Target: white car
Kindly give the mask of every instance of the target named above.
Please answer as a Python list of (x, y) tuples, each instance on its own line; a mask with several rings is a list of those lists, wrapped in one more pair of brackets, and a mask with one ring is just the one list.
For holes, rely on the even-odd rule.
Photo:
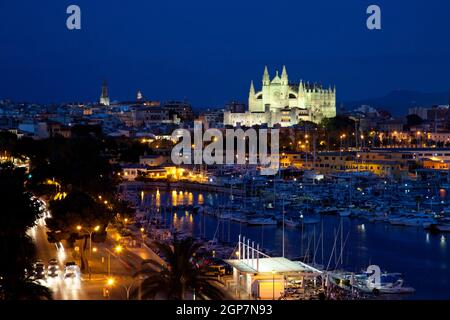
[(76, 264), (75, 262), (66, 262), (65, 268), (64, 271), (64, 280), (69, 281), (78, 281), (80, 278), (80, 269)]

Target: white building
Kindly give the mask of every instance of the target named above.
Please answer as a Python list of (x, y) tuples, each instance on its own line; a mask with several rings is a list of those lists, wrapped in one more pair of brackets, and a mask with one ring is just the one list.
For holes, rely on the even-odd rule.
[(239, 125), (248, 126), (266, 124), (271, 128), (276, 124), (286, 127), (297, 124), (301, 119), (318, 123), (325, 118), (336, 117), (336, 89), (330, 87), (326, 90), (319, 84), (311, 84), (308, 82), (290, 83), (288, 79), (286, 68), (284, 66), (280, 77), (277, 70), (275, 77), (271, 80), (266, 66), (264, 71), (261, 91), (256, 92), (252, 81), (250, 86), (248, 103), (249, 107), (248, 111), (244, 113), (234, 113), (228, 110), (224, 114), (224, 124), (235, 126)]

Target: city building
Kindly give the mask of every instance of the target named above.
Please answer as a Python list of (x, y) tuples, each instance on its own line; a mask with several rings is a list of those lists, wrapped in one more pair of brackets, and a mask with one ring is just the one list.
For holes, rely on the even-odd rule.
[(169, 110), (163, 107), (159, 106), (149, 106), (141, 105), (139, 106), (130, 107), (131, 111), (132, 126), (137, 127), (148, 126), (153, 124), (172, 123), (179, 123), (179, 119), (176, 114), (173, 114), (171, 118)]
[(193, 121), (194, 119), (194, 113), (190, 104), (186, 102), (174, 101), (169, 101), (164, 104), (164, 109), (168, 111), (170, 118), (174, 118), (172, 117), (175, 116), (184, 122), (185, 121)]
[(110, 101), (108, 91), (108, 86), (106, 81), (104, 81), (102, 87), (102, 89), (99, 104), (100, 102), (100, 105), (108, 106), (110, 105)]
[(198, 120), (202, 122), (205, 128), (205, 129), (212, 128), (219, 128), (223, 127), (224, 112), (222, 109), (210, 110), (209, 109), (199, 114)]
[(142, 155), (144, 156), (140, 156), (139, 161), (140, 164), (145, 165), (151, 167), (160, 166), (167, 163), (169, 161), (169, 157), (161, 155)]
[(228, 111), (234, 113), (243, 113), (245, 112), (247, 107), (245, 103), (235, 101), (231, 101), (225, 105), (225, 111)]
[(326, 89), (319, 84), (311, 84), (308, 82), (290, 83), (287, 72), (284, 66), (280, 77), (277, 70), (275, 77), (271, 80), (269, 74), (267, 66), (264, 71), (261, 91), (255, 91), (253, 80), (250, 86), (248, 102), (249, 109), (245, 112), (239, 112), (225, 111), (224, 116), (224, 124), (234, 126), (250, 126), (267, 124), (270, 128), (277, 124), (283, 127), (287, 127), (297, 124), (301, 120), (305, 120), (319, 123), (325, 118), (336, 117), (336, 89), (330, 87)]
[(423, 107), (413, 107), (408, 109), (408, 115), (414, 115), (414, 114), (420, 117), (421, 119), (426, 120), (428, 117), (428, 112), (429, 108)]

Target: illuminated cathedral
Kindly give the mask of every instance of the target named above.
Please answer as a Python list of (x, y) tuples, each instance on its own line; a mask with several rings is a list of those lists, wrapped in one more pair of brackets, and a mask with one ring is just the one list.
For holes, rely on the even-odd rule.
[(281, 77), (277, 70), (275, 77), (271, 80), (267, 67), (265, 67), (262, 82), (262, 90), (256, 92), (252, 81), (250, 85), (248, 104), (248, 111), (241, 113), (234, 113), (227, 110), (224, 114), (224, 125), (241, 126), (265, 125), (272, 127), (277, 124), (283, 127), (291, 126), (299, 123), (300, 120), (311, 121), (317, 123), (321, 122), (325, 118), (336, 117), (336, 88), (324, 88), (319, 84), (311, 84), (307, 82), (290, 83), (285, 66), (283, 66)]

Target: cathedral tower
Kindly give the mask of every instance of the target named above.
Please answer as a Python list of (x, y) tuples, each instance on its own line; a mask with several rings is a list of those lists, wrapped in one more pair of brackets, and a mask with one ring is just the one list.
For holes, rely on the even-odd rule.
[(100, 98), (100, 104), (105, 106), (109, 106), (110, 104), (110, 102), (108, 92), (108, 86), (106, 80), (103, 82), (102, 89), (102, 90)]

